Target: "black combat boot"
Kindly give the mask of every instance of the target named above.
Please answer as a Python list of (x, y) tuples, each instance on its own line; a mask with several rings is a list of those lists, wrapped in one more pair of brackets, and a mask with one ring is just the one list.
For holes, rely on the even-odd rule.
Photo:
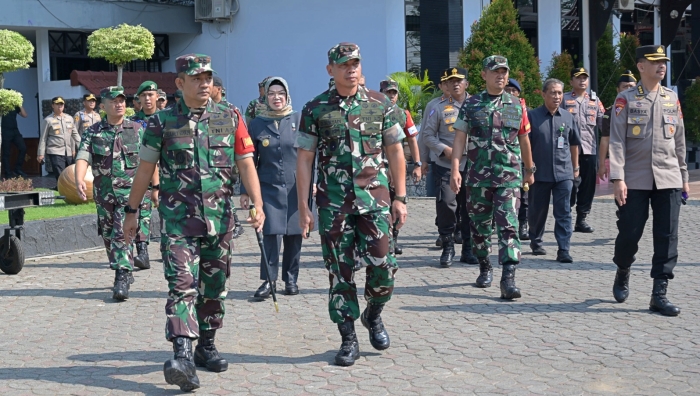
[(529, 235), (528, 225), (527, 221), (520, 221), (518, 234), (519, 232), (519, 238), (521, 241), (526, 240), (530, 240)]
[(400, 255), (403, 253), (403, 249), (401, 247), (398, 243), (398, 240), (399, 230), (395, 228), (393, 230), (394, 250), (394, 254), (396, 255)]
[(460, 262), (471, 264), (478, 264), (479, 262), (478, 258), (473, 254), (471, 246), (471, 240), (464, 240), (462, 246), (461, 251)]
[(128, 299), (130, 281), (129, 276), (130, 274), (128, 270), (120, 268), (115, 271), (115, 277), (113, 289), (113, 299), (120, 301)]
[(363, 312), (360, 319), (365, 328), (369, 329), (370, 344), (377, 350), (384, 350), (390, 348), (390, 339), (381, 319), (380, 315), (385, 304), (369, 304)]
[(355, 330), (354, 322), (351, 321), (338, 324), (338, 328), (342, 338), (342, 343), (340, 349), (335, 357), (335, 364), (341, 366), (352, 366), (359, 357), (360, 355), (358, 342)]
[(649, 308), (651, 311), (658, 312), (666, 316), (679, 316), (681, 309), (672, 304), (666, 297), (668, 280), (664, 279), (654, 279), (652, 295)]
[(577, 214), (574, 231), (576, 232), (589, 233), (595, 232), (593, 228), (587, 224), (586, 220), (587, 214), (581, 213), (577, 213)]
[(454, 241), (452, 235), (441, 235), (442, 245), (442, 253), (440, 259), (440, 265), (443, 267), (450, 267), (455, 256)]
[(208, 371), (217, 372), (222, 372), (227, 370), (228, 366), (228, 362), (220, 356), (214, 344), (216, 330), (209, 330), (207, 331), (200, 331), (200, 336), (197, 347), (195, 349), (194, 362), (197, 367), (206, 367)]
[(620, 303), (625, 302), (629, 295), (629, 286), (630, 268), (617, 268), (614, 284), (613, 287), (613, 295), (616, 301)]
[(491, 287), (492, 282), (493, 278), (493, 271), (489, 257), (484, 258), (479, 260), (480, 275), (478, 277), (476, 281), (476, 286), (482, 288), (486, 288)]
[(440, 247), (442, 247), (442, 240), (440, 236), (438, 236), (435, 243), (435, 246)]
[(500, 283), (501, 293), (501, 298), (504, 299), (510, 300), (521, 297), (520, 289), (516, 287), (515, 280), (515, 264), (504, 264), (502, 270), (502, 275)]
[(133, 257), (134, 266), (140, 269), (150, 269), (150, 262), (148, 250), (148, 244), (145, 242), (136, 242), (137, 255)]
[(192, 353), (192, 340), (185, 337), (177, 337), (172, 340), (174, 352), (174, 358), (165, 362), (163, 370), (165, 379), (168, 384), (176, 385), (180, 387), (181, 391), (188, 392), (192, 391), (200, 387), (199, 379), (198, 379)]

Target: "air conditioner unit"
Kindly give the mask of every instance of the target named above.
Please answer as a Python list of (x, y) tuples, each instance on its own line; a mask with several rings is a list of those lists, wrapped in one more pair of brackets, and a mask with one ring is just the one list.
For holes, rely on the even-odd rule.
[(195, 0), (195, 22), (202, 22), (222, 20), (230, 20), (231, 16), (230, 4), (230, 0)]
[(635, 0), (616, 0), (615, 3), (614, 9), (616, 9), (623, 12), (631, 12), (635, 10)]

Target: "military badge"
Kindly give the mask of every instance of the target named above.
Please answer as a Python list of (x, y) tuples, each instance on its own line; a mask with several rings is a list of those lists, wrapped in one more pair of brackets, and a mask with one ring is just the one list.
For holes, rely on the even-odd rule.
[(632, 131), (632, 132), (634, 136), (638, 136), (641, 132), (641, 128), (639, 126), (635, 126)]
[(669, 132), (672, 136), (675, 133), (675, 129), (673, 125), (672, 124), (669, 128)]
[(265, 138), (264, 140), (263, 138), (262, 145), (264, 147), (268, 147), (270, 142), (269, 139)]
[(616, 117), (620, 113), (622, 109), (626, 106), (627, 102), (624, 98), (617, 98), (615, 104), (615, 111)]

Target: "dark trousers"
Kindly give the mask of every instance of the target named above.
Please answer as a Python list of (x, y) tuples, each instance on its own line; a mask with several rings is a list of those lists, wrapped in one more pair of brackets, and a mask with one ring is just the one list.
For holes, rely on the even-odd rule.
[[(455, 194), (450, 187), (451, 169), (435, 165), (436, 173), (436, 181), (435, 179), (437, 193), (436, 200), (436, 208), (438, 231), (440, 235), (453, 235), (459, 223), (464, 245), (469, 246), (470, 236), (469, 220), (466, 207), (467, 200), (466, 193), (466, 188), (462, 187), (459, 194)], [(457, 220), (457, 208), (460, 207), (461, 217), (461, 224)], [(466, 178), (466, 172), (462, 172), (462, 178)]]
[(652, 262), (651, 277), (655, 279), (674, 279), (673, 270), (677, 262), (678, 229), (681, 200), (681, 189), (656, 189), (655, 185), (652, 190), (628, 190), (626, 204), (621, 207), (618, 203), (619, 217), (617, 221), (618, 233), (615, 243), (615, 251), (613, 262), (620, 268), (629, 268), (634, 261), (634, 256), (638, 250), (638, 244), (643, 234), (644, 228), (649, 215), (649, 206), (650, 202), (653, 213), (653, 224), (652, 228), (654, 252)]
[[(265, 251), (270, 267), (270, 278), (272, 282), (278, 279), (280, 251), (283, 245), (282, 260), (282, 280), (286, 283), (291, 282), (295, 284), (298, 278), (301, 248), (302, 242), (302, 235), (265, 235), (263, 240)], [(268, 280), (265, 276), (264, 264), (261, 259), (260, 280)]]
[(430, 161), (426, 178), (426, 197), (436, 197), (437, 193), (436, 191), (435, 172), (436, 165)]
[(521, 199), (518, 200), (519, 205), (518, 212), (518, 219), (519, 223), (528, 222), (528, 213), (529, 201), (528, 203), (529, 192), (522, 189), (520, 189), (521, 195)]
[[(14, 171), (21, 170), (23, 165), (26, 153), (26, 145), (22, 136), (18, 130), (12, 131), (2, 131), (2, 142), (1, 146), (2, 160), (2, 169), (5, 174), (8, 174)], [(16, 145), (18, 153), (14, 168), (10, 166), (10, 161), (12, 145)]]
[(74, 160), (72, 156), (61, 155), (47, 154), (51, 162), (54, 175), (57, 181), (58, 179), (65, 168), (73, 164)]
[(560, 250), (568, 251), (570, 247), (570, 240), (573, 232), (571, 216), (571, 209), (569, 202), (573, 185), (573, 180), (565, 180), (558, 182), (537, 182), (530, 186), (529, 195), (529, 211), (528, 218), (530, 245), (532, 248), (541, 246), (550, 203), (550, 195), (553, 199), (553, 213), (555, 221), (554, 235)]
[(595, 193), (597, 173), (597, 155), (587, 155), (579, 154), (579, 161), (580, 171), (579, 176), (580, 182), (575, 182), (571, 193), (570, 204), (572, 208), (576, 205), (576, 211), (577, 215), (582, 214), (587, 216), (590, 212)]

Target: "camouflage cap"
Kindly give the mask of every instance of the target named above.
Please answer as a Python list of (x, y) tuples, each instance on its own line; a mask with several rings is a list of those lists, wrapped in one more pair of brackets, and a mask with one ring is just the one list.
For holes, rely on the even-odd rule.
[(136, 94), (137, 96), (146, 91), (157, 91), (158, 87), (156, 83), (152, 81), (148, 80), (149, 81), (144, 81), (138, 88)]
[(195, 75), (207, 72), (215, 72), (211, 67), (211, 59), (208, 55), (200, 54), (187, 54), (176, 58), (176, 69), (177, 73), (184, 73), (187, 75)]
[(160, 99), (166, 100), (167, 98), (167, 94), (161, 89), (159, 89), (157, 90), (158, 100), (162, 100)]
[(328, 52), (328, 56), (329, 64), (341, 64), (353, 59), (361, 60), (360, 49), (356, 44), (347, 42), (342, 42), (331, 48)]
[(121, 86), (111, 86), (105, 88), (101, 90), (100, 95), (102, 99), (114, 99), (120, 96), (124, 97), (126, 100), (126, 96), (124, 93), (124, 88)]
[(389, 79), (390, 80), (385, 80), (380, 82), (380, 92), (385, 93), (390, 90), (394, 90), (398, 92), (399, 91), (398, 84), (396, 81)]
[(134, 94), (133, 99), (134, 102), (140, 103), (140, 99), (138, 94)]
[(499, 55), (491, 55), (493, 56), (486, 57), (483, 61), (483, 68), (491, 70), (496, 70), (500, 68), (505, 68), (510, 71), (507, 58), (503, 56)]

